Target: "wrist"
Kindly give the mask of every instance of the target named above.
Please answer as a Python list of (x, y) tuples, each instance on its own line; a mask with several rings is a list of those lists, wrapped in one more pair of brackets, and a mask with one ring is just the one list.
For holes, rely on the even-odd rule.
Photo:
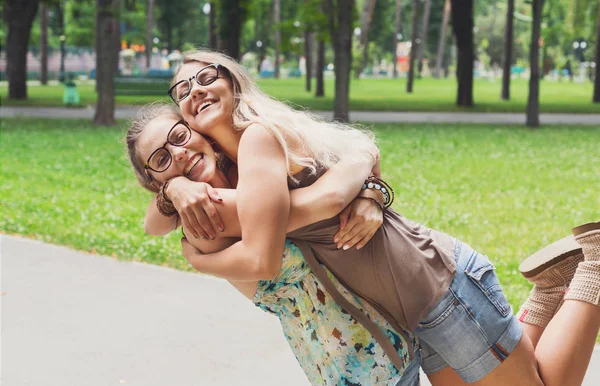
[(374, 200), (376, 202), (382, 207), (385, 205), (385, 196), (379, 191), (374, 189), (370, 189), (368, 188), (363, 190), (359, 193), (358, 197), (362, 198), (366, 198)]

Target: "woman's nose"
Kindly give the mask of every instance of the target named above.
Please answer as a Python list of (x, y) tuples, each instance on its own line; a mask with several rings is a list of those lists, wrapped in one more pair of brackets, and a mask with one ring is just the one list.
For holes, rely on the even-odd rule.
[(170, 150), (172, 155), (175, 160), (175, 161), (179, 161), (184, 160), (187, 154), (187, 150), (185, 147), (181, 146), (172, 146)]
[(205, 87), (200, 85), (199, 83), (194, 80), (191, 82), (192, 86), (190, 94), (191, 94), (192, 98), (202, 97), (206, 92), (206, 91)]

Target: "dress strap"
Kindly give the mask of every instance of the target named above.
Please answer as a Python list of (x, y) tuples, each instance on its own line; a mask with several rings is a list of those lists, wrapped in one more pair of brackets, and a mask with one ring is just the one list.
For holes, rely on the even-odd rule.
[[(312, 250), (306, 242), (298, 240), (291, 240), (296, 244), (313, 273), (338, 304), (340, 306), (351, 315), (369, 331), (380, 345), (398, 371), (402, 372), (403, 368), (403, 363), (396, 349), (384, 333), (371, 319), (355, 306), (348, 301), (337, 289), (323, 268), (317, 260)], [(409, 348), (409, 359), (413, 359), (412, 345), (410, 341), (402, 331), (397, 331), (404, 337)]]

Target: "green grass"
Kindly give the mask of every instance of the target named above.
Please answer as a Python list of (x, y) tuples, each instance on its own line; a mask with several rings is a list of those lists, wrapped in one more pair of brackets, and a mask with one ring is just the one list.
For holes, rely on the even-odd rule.
[[(350, 100), (351, 111), (451, 111), (502, 112), (524, 112), (528, 94), (528, 84), (526, 80), (513, 80), (511, 86), (511, 101), (502, 101), (500, 97), (501, 81), (497, 80), (493, 82), (479, 79), (475, 81), (474, 88), (475, 107), (470, 109), (459, 108), (455, 105), (456, 91), (456, 82), (452, 79), (439, 79), (425, 78), (416, 80), (413, 94), (405, 93), (406, 79), (370, 79), (352, 80)], [(593, 88), (592, 82), (580, 83), (541, 81), (541, 112), (570, 113), (600, 113), (600, 105), (591, 103)], [(304, 92), (304, 79), (259, 80), (259, 85), (268, 93), (291, 104), (317, 110), (331, 110), (333, 103), (333, 80), (326, 80), (326, 98), (315, 98), (313, 93)], [(22, 101), (7, 100), (7, 86), (3, 84), (0, 88), (0, 97), (4, 106), (61, 106), (63, 86), (32, 86), (28, 87), (29, 99)], [(159, 100), (159, 96), (117, 96), (117, 105), (137, 105)], [(81, 95), (82, 106), (94, 105), (96, 98), (93, 84), (83, 84), (78, 87)], [(165, 89), (164, 101), (168, 100)]]
[[(537, 130), (514, 127), (475, 125), (379, 125), (374, 128), (381, 146), (383, 175), (396, 190), (395, 208), (408, 217), (458, 237), (492, 257), (512, 306), (517, 307), (526, 297), (530, 287), (517, 271), (519, 261), (541, 247), (567, 234), (573, 225), (598, 219), (600, 215), (600, 155), (596, 146), (600, 141), (600, 129), (579, 127), (547, 127)], [(187, 264), (180, 254), (178, 231), (165, 238), (148, 237), (143, 231), (143, 216), (151, 195), (138, 186), (126, 159), (122, 140), (123, 126), (104, 128), (92, 126), (88, 121), (3, 119), (0, 152), (2, 179), (0, 186), (0, 232), (21, 235), (100, 254), (188, 270)]]

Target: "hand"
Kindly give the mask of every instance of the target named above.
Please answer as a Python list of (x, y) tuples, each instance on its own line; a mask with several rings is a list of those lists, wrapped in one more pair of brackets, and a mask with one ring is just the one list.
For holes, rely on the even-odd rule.
[(181, 238), (182, 251), (183, 255), (191, 266), (200, 272), (202, 267), (201, 260), (204, 255), (196, 248), (187, 241), (186, 237)]
[(362, 248), (373, 236), (383, 223), (383, 210), (377, 203), (370, 199), (358, 197), (348, 205), (340, 214), (340, 229), (334, 237), (334, 241), (337, 245), (338, 249), (342, 247), (346, 250), (356, 245), (357, 250)]
[(173, 203), (181, 219), (183, 225), (193, 236), (197, 238), (201, 236), (206, 239), (215, 239), (217, 229), (224, 232), (224, 225), (213, 202), (223, 202), (216, 190), (206, 183), (202, 182), (193, 182), (184, 177), (177, 177), (170, 182), (167, 188), (167, 196)]

